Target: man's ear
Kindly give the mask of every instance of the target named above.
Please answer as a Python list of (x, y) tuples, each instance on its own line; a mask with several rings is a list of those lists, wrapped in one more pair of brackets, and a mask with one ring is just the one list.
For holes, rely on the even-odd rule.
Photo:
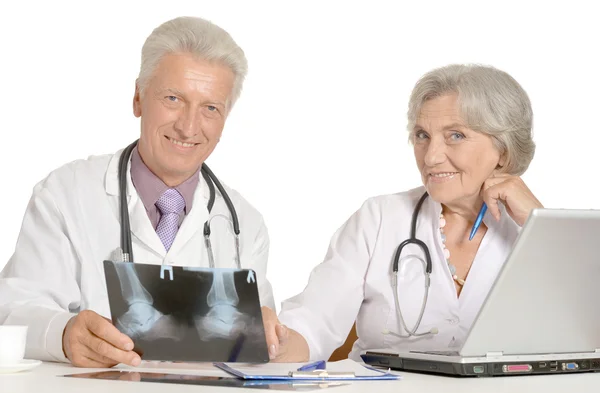
[(133, 99), (133, 112), (135, 117), (140, 117), (142, 113), (141, 104), (141, 95), (138, 80), (136, 80), (135, 85), (135, 91)]

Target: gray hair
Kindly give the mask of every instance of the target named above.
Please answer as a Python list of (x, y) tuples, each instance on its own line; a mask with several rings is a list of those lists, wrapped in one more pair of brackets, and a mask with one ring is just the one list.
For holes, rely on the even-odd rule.
[(468, 128), (491, 136), (496, 147), (507, 159), (502, 171), (514, 175), (522, 175), (527, 169), (534, 155), (535, 144), (532, 138), (533, 113), (528, 95), (515, 79), (506, 73), (490, 66), (453, 64), (430, 71), (417, 82), (410, 96), (408, 114), (408, 128), (412, 135), (423, 104), (428, 100), (448, 94), (457, 94), (462, 119)]
[(152, 75), (163, 56), (172, 53), (189, 53), (205, 60), (220, 63), (230, 68), (234, 75), (234, 83), (230, 99), (227, 104), (229, 111), (240, 96), (244, 80), (248, 69), (247, 60), (243, 51), (226, 31), (220, 27), (204, 19), (196, 17), (179, 17), (166, 22), (155, 28), (146, 40), (142, 48), (141, 65), (137, 82), (141, 93), (143, 93)]

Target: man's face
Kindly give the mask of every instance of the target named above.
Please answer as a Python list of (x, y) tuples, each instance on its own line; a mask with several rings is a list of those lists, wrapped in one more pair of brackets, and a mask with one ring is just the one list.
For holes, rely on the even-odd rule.
[(143, 94), (137, 85), (133, 103), (134, 115), (141, 118), (141, 134), (138, 146), (140, 156), (150, 170), (169, 186), (176, 186), (192, 176), (213, 151), (220, 138), (228, 114), (230, 98), (234, 82), (234, 75), (229, 67), (194, 57), (190, 54), (169, 54), (162, 58), (148, 82)]

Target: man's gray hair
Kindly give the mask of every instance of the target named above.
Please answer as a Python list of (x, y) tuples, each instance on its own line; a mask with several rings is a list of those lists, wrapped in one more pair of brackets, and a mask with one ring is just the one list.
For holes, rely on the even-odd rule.
[(420, 114), (422, 106), (428, 100), (448, 94), (457, 94), (461, 116), (467, 128), (492, 136), (495, 145), (506, 158), (503, 168), (503, 172), (514, 175), (522, 175), (527, 169), (534, 155), (535, 147), (532, 135), (533, 114), (529, 97), (517, 81), (505, 72), (489, 66), (453, 64), (430, 71), (417, 82), (410, 96), (408, 114), (408, 128), (412, 136), (416, 122)]
[(230, 68), (234, 75), (234, 83), (230, 98), (227, 105), (230, 110), (240, 96), (248, 68), (247, 60), (243, 51), (225, 30), (209, 21), (196, 17), (178, 17), (162, 24), (153, 30), (146, 40), (142, 48), (141, 65), (137, 82), (142, 95), (162, 57), (171, 53), (188, 53), (207, 61), (216, 62)]

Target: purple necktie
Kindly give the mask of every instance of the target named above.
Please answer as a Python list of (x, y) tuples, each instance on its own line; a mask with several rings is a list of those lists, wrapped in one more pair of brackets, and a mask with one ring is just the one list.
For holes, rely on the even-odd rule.
[(176, 189), (167, 189), (160, 197), (155, 204), (161, 213), (161, 217), (156, 229), (158, 235), (166, 250), (169, 250), (175, 238), (179, 225), (180, 213), (185, 209), (185, 201), (181, 194)]

